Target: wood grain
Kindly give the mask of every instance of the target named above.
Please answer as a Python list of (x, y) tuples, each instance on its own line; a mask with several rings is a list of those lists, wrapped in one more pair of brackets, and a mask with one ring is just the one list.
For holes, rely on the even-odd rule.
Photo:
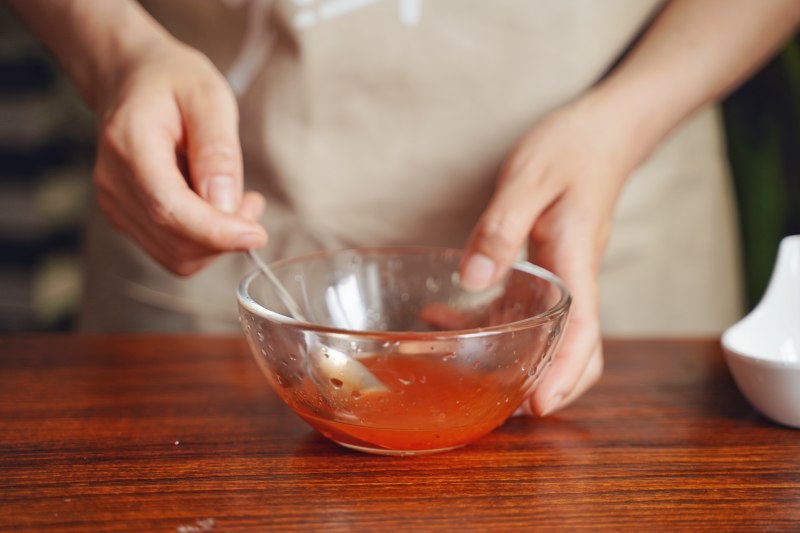
[(35, 336), (0, 338), (0, 531), (121, 531), (386, 530), (620, 530), (800, 530), (800, 431), (783, 428), (761, 418), (745, 403), (728, 374), (716, 340), (619, 340), (606, 342), (607, 365), (603, 381), (569, 409), (547, 419), (514, 419), (473, 445), (457, 451), (416, 458), (377, 457), (346, 451), (314, 433), (274, 396), (240, 338), (181, 336)]

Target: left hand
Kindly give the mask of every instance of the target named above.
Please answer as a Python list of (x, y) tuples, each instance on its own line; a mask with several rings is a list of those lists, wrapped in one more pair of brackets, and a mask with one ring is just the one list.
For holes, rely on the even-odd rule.
[(512, 152), (499, 176), (495, 193), (472, 233), (461, 269), (461, 281), (468, 290), (480, 290), (496, 282), (510, 266), (527, 240), (530, 245), (530, 260), (559, 275), (572, 293), (573, 303), (567, 329), (557, 356), (533, 394), (521, 407), (523, 411), (543, 416), (567, 405), (590, 387), (602, 373), (603, 361), (599, 322), (597, 275), (608, 237), (615, 204), (623, 182), (640, 159), (642, 150), (619, 126), (614, 111), (589, 97), (584, 97), (546, 116), (527, 133)]

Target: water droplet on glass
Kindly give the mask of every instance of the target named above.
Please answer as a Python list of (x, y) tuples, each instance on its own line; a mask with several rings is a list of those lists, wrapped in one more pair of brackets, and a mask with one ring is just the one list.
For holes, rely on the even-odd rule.
[(258, 339), (263, 342), (264, 340), (264, 334), (260, 331), (258, 331), (257, 334)]
[(324, 346), (321, 350), (322, 355), (327, 359), (331, 357), (330, 356), (327, 348), (325, 347)]
[(338, 389), (339, 387), (340, 389), (343, 385), (343, 383), (340, 379), (336, 378), (331, 378), (330, 381), (333, 386)]
[(359, 391), (355, 390), (351, 392), (351, 396), (352, 398), (357, 400), (358, 399), (361, 397), (361, 393)]
[(456, 354), (453, 352), (449, 352), (445, 354), (444, 354), (441, 360), (445, 362), (456, 357)]
[(478, 360), (476, 360), (472, 363), (471, 368), (473, 369), (477, 369), (480, 364), (480, 361)]
[(385, 341), (382, 345), (383, 348), (389, 348), (391, 345), (392, 344), (388, 341)]
[(439, 291), (441, 286), (441, 280), (436, 277), (428, 277), (426, 280), (426, 287), (429, 292), (435, 293)]
[(422, 376), (421, 376), (419, 381), (420, 381), (421, 384), (425, 384), (426, 382), (426, 376), (424, 375)]
[(409, 379), (398, 378), (398, 381), (405, 386), (412, 385), (410, 384), (414, 383), (414, 378), (412, 377), (413, 378)]
[(295, 361), (297, 360), (297, 358), (295, 354), (291, 353), (289, 353), (288, 356), (290, 360)]

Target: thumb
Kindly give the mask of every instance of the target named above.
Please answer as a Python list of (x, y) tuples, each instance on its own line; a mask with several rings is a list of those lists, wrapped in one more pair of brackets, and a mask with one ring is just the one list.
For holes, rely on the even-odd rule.
[(179, 101), (185, 125), (186, 149), (190, 182), (196, 193), (220, 211), (227, 213), (235, 213), (242, 200), (243, 190), (243, 177), (242, 158), (238, 132), (238, 110), (235, 99), (223, 80), (212, 86), (205, 86), (204, 90), (192, 90)]
[(517, 179), (499, 179), (499, 185), (488, 206), (480, 218), (469, 239), (460, 272), (462, 286), (468, 290), (476, 291), (486, 289), (500, 279), (516, 258), (522, 247), (527, 241), (533, 224), (546, 206), (547, 201), (544, 194), (536, 194), (533, 182), (518, 175)]

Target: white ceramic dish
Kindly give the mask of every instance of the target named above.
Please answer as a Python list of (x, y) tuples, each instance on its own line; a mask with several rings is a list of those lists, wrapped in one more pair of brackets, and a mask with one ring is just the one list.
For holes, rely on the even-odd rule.
[(730, 371), (742, 393), (753, 406), (765, 416), (778, 423), (793, 427), (800, 428), (800, 234), (784, 238), (781, 242), (777, 258), (768, 287), (761, 301), (748, 315), (725, 331), (722, 337), (722, 344)]

